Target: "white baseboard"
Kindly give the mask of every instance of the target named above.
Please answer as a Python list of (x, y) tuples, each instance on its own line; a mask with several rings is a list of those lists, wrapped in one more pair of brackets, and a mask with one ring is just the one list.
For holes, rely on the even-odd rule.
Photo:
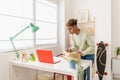
[[(103, 80), (112, 80), (112, 77), (110, 76), (105, 76), (104, 75)], [(92, 79), (95, 80), (99, 80), (98, 76), (96, 76)]]
[(114, 78), (120, 78), (120, 74), (114, 74)]

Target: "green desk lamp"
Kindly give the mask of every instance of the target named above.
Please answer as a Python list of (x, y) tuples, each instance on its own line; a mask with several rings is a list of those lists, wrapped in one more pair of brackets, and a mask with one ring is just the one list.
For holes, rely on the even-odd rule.
[(31, 28), (32, 32), (35, 33), (39, 28), (40, 27), (36, 26), (32, 23), (30, 23), (30, 26), (28, 26), (23, 29), (19, 32), (13, 36), (9, 38), (14, 50), (14, 51), (16, 55), (17, 60), (19, 58), (19, 54), (18, 51), (17, 51), (13, 41), (17, 36), (26, 30), (26, 29)]

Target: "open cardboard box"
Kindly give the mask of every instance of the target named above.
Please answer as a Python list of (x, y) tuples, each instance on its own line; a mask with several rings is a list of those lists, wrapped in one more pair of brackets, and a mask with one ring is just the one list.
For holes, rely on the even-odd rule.
[(79, 61), (80, 61), (81, 57), (81, 55), (80, 54), (75, 52), (71, 52), (63, 51), (64, 56), (63, 57), (68, 60), (70, 57), (75, 58)]

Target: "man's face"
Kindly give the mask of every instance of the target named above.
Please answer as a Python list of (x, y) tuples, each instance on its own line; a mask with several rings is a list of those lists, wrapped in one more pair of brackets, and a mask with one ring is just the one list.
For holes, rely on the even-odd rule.
[(74, 34), (76, 30), (76, 26), (67, 26), (67, 30), (68, 30), (70, 34)]

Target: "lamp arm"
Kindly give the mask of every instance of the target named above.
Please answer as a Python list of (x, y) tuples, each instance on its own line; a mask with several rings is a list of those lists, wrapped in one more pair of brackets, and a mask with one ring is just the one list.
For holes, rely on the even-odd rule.
[(15, 47), (14, 42), (13, 43), (14, 38), (18, 37), (17, 36), (28, 28), (30, 27), (28, 26), (26, 27), (16, 34), (12, 37), (9, 38), (12, 45), (17, 58), (18, 59), (19, 58), (19, 54)]
[(10, 41), (12, 45), (17, 58), (18, 59), (19, 58), (19, 54), (15, 47), (14, 43), (12, 38), (10, 36)]
[(16, 34), (12, 37), (10, 37), (12, 41), (15, 37), (16, 37), (21, 33), (27, 29), (28, 28), (30, 27), (28, 26), (26, 27)]

